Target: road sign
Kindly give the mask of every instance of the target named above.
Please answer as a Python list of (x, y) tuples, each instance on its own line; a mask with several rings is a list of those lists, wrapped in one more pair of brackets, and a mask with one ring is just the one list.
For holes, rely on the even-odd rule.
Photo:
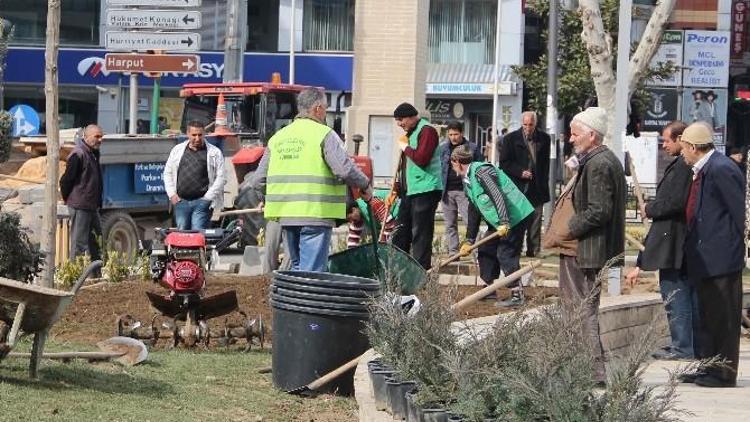
[(20, 136), (35, 135), (39, 133), (40, 125), (40, 118), (36, 111), (31, 107), (24, 104), (13, 106), (9, 111), (13, 121), (11, 132), (11, 136), (16, 137)]
[(199, 33), (187, 32), (183, 33), (177, 32), (139, 32), (107, 31), (105, 38), (106, 49), (112, 51), (140, 51), (155, 50), (178, 51), (198, 51), (200, 48), (201, 37)]
[(140, 6), (161, 7), (190, 8), (199, 7), (201, 4), (201, 0), (107, 0), (107, 4), (113, 6)]
[(109, 72), (169, 72), (192, 73), (197, 72), (200, 62), (199, 56), (195, 55), (164, 55), (142, 54), (106, 54), (104, 67)]
[(174, 30), (197, 29), (201, 27), (201, 13), (197, 11), (163, 10), (156, 10), (112, 9), (107, 11), (107, 26), (125, 29), (170, 29)]

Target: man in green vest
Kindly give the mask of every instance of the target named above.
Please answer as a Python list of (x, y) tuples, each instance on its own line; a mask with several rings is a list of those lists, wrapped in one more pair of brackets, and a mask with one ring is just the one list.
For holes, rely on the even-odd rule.
[[(529, 215), (535, 210), (532, 205), (504, 172), (491, 164), (473, 161), (474, 155), (466, 145), (455, 148), (451, 155), (451, 164), (455, 172), (463, 177), (465, 194), (470, 202), (466, 241), (460, 248), (460, 255), (465, 256), (470, 255), (470, 249), (477, 237), (481, 220), (487, 223), (491, 231), (496, 231), (500, 237), (483, 245), (478, 248), (478, 254), (480, 277), (486, 284), (491, 284), (500, 274), (501, 269), (506, 276), (520, 269), (520, 257), (523, 241), (523, 235)], [(498, 303), (498, 307), (517, 306), (524, 303), (523, 287), (517, 281), (509, 286), (512, 293), (509, 299)]]
[(402, 152), (399, 185), (400, 209), (397, 222), (398, 226), (393, 237), (393, 244), (411, 255), (426, 269), (431, 267), (432, 247), (435, 213), (442, 194), (441, 166), (438, 147), (439, 141), (438, 133), (426, 120), (419, 117), (417, 109), (409, 103), (402, 103), (394, 111), (393, 115), (398, 125), (406, 132), (397, 143)]
[(326, 271), (332, 231), (336, 224), (336, 220), (344, 220), (346, 216), (347, 185), (361, 189), (363, 198), (368, 201), (373, 196), (369, 180), (348, 156), (338, 135), (325, 124), (327, 101), (325, 93), (318, 88), (306, 88), (297, 97), (299, 114), (291, 124), (280, 130), (269, 140), (267, 148), (256, 172), (260, 185), (266, 187), (264, 214), (266, 219), (279, 221), (285, 238), (285, 250), (290, 258), (292, 270), (313, 271)]

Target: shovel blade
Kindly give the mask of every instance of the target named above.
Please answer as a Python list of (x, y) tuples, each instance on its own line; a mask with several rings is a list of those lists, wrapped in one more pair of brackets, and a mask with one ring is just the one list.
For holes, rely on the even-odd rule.
[(138, 340), (128, 337), (114, 337), (101, 341), (97, 343), (97, 347), (104, 352), (111, 353), (120, 353), (122, 356), (112, 359), (124, 365), (132, 366), (145, 361), (148, 355), (148, 351), (144, 343)]

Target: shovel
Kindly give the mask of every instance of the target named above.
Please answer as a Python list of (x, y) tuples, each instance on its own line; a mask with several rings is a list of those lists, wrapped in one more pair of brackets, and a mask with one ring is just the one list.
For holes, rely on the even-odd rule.
[[(99, 352), (68, 352), (44, 353), (41, 358), (67, 361), (73, 359), (87, 359), (89, 362), (107, 360), (113, 360), (127, 366), (132, 366), (145, 361), (148, 355), (148, 351), (144, 343), (138, 340), (127, 337), (113, 337), (96, 344), (100, 350)], [(32, 353), (23, 353), (11, 352), (8, 357), (29, 359)]]
[[(501, 279), (496, 280), (494, 283), (468, 296), (451, 306), (451, 310), (459, 311), (478, 301), (498, 289), (506, 286), (512, 282), (520, 278), (527, 273), (532, 271), (542, 263), (539, 259), (531, 262), (527, 265), (513, 273)], [(358, 356), (339, 367), (308, 384), (286, 392), (297, 395), (309, 394), (330, 382), (346, 372), (356, 367), (360, 359), (366, 355), (369, 350)], [(475, 246), (480, 246), (478, 242)]]
[[(460, 252), (449, 257), (445, 260), (440, 262), (436, 265), (429, 269), (427, 272), (428, 275), (434, 271), (438, 270), (448, 264), (461, 258)], [(498, 233), (495, 230), (493, 233), (483, 238), (477, 242), (471, 245), (470, 251), (472, 251), (487, 243), (499, 237)]]

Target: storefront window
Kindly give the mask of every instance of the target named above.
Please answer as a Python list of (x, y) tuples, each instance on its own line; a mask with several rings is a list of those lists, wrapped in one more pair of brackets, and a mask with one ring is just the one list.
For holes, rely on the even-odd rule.
[[(100, 0), (67, 0), (61, 2), (60, 41), (62, 45), (99, 45)], [(12, 22), (15, 27), (13, 43), (18, 44), (44, 44), (46, 32), (47, 6), (47, 0), (3, 0), (0, 10), (0, 16)]]
[(494, 49), (497, 1), (479, 0), (431, 0), (430, 5), (429, 30), (428, 42), (430, 63), (494, 64)]
[(247, 51), (260, 52), (275, 52), (278, 48), (279, 16), (279, 0), (253, 0), (248, 3), (248, 34)]
[(303, 38), (305, 51), (353, 51), (354, 21), (354, 0), (305, 0), (304, 5)]

